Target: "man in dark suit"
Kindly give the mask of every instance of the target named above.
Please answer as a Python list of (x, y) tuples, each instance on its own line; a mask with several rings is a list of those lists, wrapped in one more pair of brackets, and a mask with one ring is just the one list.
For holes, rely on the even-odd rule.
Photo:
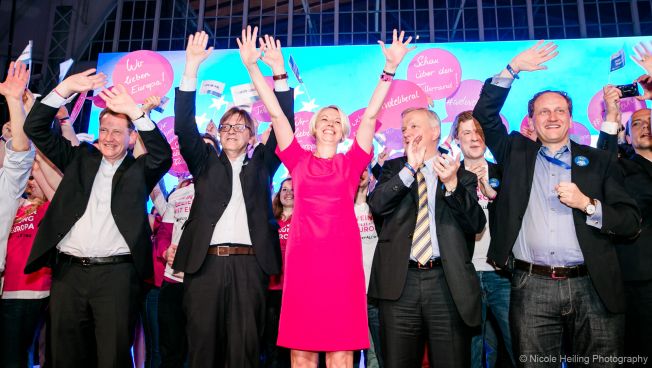
[[(219, 154), (202, 140), (195, 123), (195, 92), (199, 65), (208, 57), (212, 48), (207, 50), (208, 36), (203, 32), (190, 36), (186, 52), (186, 65), (181, 84), (176, 94), (175, 109), (175, 132), (179, 138), (180, 150), (195, 180), (195, 198), (176, 254), (173, 269), (185, 272), (184, 285), (184, 308), (186, 312), (189, 347), (189, 362), (191, 367), (257, 367), (259, 363), (259, 347), (264, 321), (268, 276), (280, 272), (280, 247), (278, 239), (278, 225), (273, 217), (270, 187), (272, 178), (281, 162), (275, 154), (276, 138), (272, 132), (265, 144), (259, 144), (249, 158), (246, 152), (247, 146), (256, 133), (256, 127), (248, 113), (238, 108), (229, 109), (220, 120), (218, 128), (222, 150)], [(287, 85), (287, 75), (280, 52), (267, 52), (262, 61), (271, 64), (276, 82), (277, 96), (289, 121), (293, 122), (293, 92)]]
[[(569, 141), (569, 132), (572, 120), (572, 101), (564, 92), (546, 91), (535, 94), (528, 104), (528, 116), (539, 140), (533, 141), (516, 132), (508, 135), (499, 115), (517, 72), (544, 69), (542, 64), (557, 55), (556, 46), (552, 42), (542, 46), (542, 41), (517, 55), (500, 74), (486, 81), (473, 114), (482, 124), (488, 146), (498, 163), (504, 167), (501, 193), (496, 202), (498, 225), (492, 236), (488, 257), (497, 266), (506, 267), (511, 253), (515, 257), (510, 310), (510, 319), (515, 352), (522, 366), (560, 366), (560, 355), (588, 359), (622, 355), (624, 298), (622, 280), (612, 236), (634, 237), (639, 233), (640, 215), (635, 203), (624, 190), (614, 155)], [(590, 360), (590, 365), (611, 366), (616, 364), (602, 360)], [(563, 341), (572, 343), (565, 347)]]
[[(37, 147), (64, 175), (48, 210), (39, 227), (25, 270), (27, 274), (46, 266), (52, 266), (52, 284), (50, 298), (50, 326), (53, 367), (124, 367), (132, 364), (130, 351), (137, 313), (140, 305), (143, 280), (151, 276), (153, 272), (151, 234), (146, 208), (149, 193), (171, 165), (171, 150), (163, 135), (136, 104), (121, 84), (100, 94), (109, 107), (100, 114), (99, 140), (97, 146), (84, 143), (74, 148), (64, 137), (51, 134), (50, 125), (59, 108), (70, 95), (97, 88), (105, 84), (104, 74), (91, 75), (96, 70), (92, 69), (66, 79), (32, 109), (25, 123), (24, 130)], [(148, 153), (135, 159), (128, 150), (129, 145), (135, 142), (134, 124), (138, 129)]]
[(503, 360), (511, 363), (515, 366), (512, 350), (509, 322), (510, 284), (510, 274), (504, 270), (498, 269), (487, 261), (487, 254), (491, 237), (490, 233), (494, 231), (497, 224), (495, 213), (495, 203), (502, 179), (502, 167), (485, 159), (486, 147), (484, 133), (480, 124), (472, 115), (472, 111), (462, 111), (455, 119), (451, 127), (450, 136), (452, 144), (458, 144), (465, 158), (461, 163), (462, 168), (475, 174), (478, 179), (478, 187), (477, 191), (478, 201), (488, 221), (488, 226), (475, 236), (475, 244), (472, 261), (480, 281), (482, 306), (481, 313), (482, 319), (480, 328), (472, 338), (471, 351), (471, 367), (475, 368), (496, 366), (499, 350), (498, 339), (500, 335), (507, 356)]
[[(626, 190), (636, 202), (642, 214), (641, 234), (638, 238), (628, 241), (624, 239), (623, 244), (616, 247), (623, 275), (626, 300), (625, 352), (627, 356), (637, 356), (652, 357), (652, 266), (652, 195), (652, 134), (650, 130), (651, 109), (646, 108), (633, 112), (625, 130), (635, 153), (630, 157), (621, 157), (618, 161), (625, 180), (624, 185)], [(603, 123), (597, 146), (613, 153), (618, 153), (618, 139), (616, 134), (620, 123), (620, 105), (621, 91), (613, 86), (607, 86), (603, 95), (606, 108), (606, 117)], [(652, 99), (652, 76), (644, 75), (638, 79), (645, 92), (643, 98)], [(650, 71), (652, 74), (652, 63), (650, 63)]]
[(483, 230), (486, 220), (476, 196), (477, 177), (468, 171), (460, 170), (459, 156), (441, 155), (437, 151), (440, 135), (440, 120), (434, 112), (422, 108), (405, 110), (402, 115), (403, 136), (407, 156), (385, 161), (379, 182), (369, 198), (369, 205), (375, 217), (383, 218), (373, 265), (368, 295), (380, 300), (381, 335), (385, 366), (392, 368), (420, 367), (424, 346), (427, 340), (430, 361), (442, 367), (458, 367), (469, 366), (471, 332), (469, 326), (477, 326), (480, 322), (480, 292), (478, 280), (471, 262), (475, 234)]

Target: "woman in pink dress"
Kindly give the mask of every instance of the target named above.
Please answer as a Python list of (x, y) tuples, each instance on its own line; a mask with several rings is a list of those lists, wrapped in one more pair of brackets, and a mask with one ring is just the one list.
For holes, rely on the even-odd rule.
[[(301, 148), (294, 136), (292, 126), (281, 110), (279, 103), (264, 78), (257, 64), (259, 57), (275, 71), (278, 62), (283, 63), (279, 41), (266, 36), (260, 39), (261, 50), (256, 49), (257, 28), (246, 27), (238, 41), (241, 57), (260, 96), (269, 113), (278, 143), (277, 154), (292, 175), (295, 198), (292, 226), (286, 250), (284, 282), (278, 345), (291, 348), (292, 367), (317, 367), (319, 350), (325, 352), (328, 367), (351, 367), (353, 363), (353, 351), (369, 347), (366, 308), (365, 282), (362, 261), (361, 239), (354, 211), (354, 200), (361, 173), (371, 160), (373, 148), (372, 142), (378, 113), (390, 87), (392, 78), (399, 64), (407, 52), (411, 37), (404, 41), (404, 33), (393, 32), (393, 42), (389, 48), (379, 41), (386, 60), (382, 74), (363, 116), (351, 148), (344, 154), (337, 154), (337, 146), (349, 135), (350, 125), (346, 114), (336, 106), (329, 106), (318, 111), (310, 121), (310, 130), (316, 141), (316, 150), (312, 153)], [(286, 74), (276, 75), (275, 79), (288, 78)]]

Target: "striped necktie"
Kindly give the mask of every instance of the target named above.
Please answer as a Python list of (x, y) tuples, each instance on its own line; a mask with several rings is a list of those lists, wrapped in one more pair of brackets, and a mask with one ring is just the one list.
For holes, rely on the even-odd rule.
[(420, 169), (417, 172), (418, 194), (418, 210), (416, 224), (413, 239), (411, 251), (412, 256), (417, 259), (420, 264), (425, 265), (431, 258), (433, 254), (431, 244), (431, 239), (429, 219), (428, 208), (428, 201), (427, 188), (425, 178)]

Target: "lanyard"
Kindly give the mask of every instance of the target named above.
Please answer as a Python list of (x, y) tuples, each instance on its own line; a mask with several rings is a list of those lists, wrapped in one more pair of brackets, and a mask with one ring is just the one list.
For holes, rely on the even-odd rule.
[(572, 169), (570, 165), (556, 158), (547, 156), (543, 151), (539, 151), (539, 152), (543, 158), (545, 158), (548, 162), (552, 164), (563, 168), (567, 170), (568, 170)]

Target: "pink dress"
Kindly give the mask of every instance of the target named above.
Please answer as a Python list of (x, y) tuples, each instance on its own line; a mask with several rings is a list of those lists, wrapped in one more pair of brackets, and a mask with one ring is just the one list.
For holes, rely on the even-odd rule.
[(369, 347), (367, 320), (367, 308), (360, 233), (354, 212), (354, 200), (361, 173), (372, 159), (372, 154), (364, 152), (355, 141), (347, 154), (337, 154), (331, 159), (322, 159), (303, 149), (295, 139), (285, 150), (276, 152), (291, 174), (295, 197), (292, 226), (286, 249), (283, 292), (278, 341), (279, 346), (308, 351), (343, 351), (365, 349)]

